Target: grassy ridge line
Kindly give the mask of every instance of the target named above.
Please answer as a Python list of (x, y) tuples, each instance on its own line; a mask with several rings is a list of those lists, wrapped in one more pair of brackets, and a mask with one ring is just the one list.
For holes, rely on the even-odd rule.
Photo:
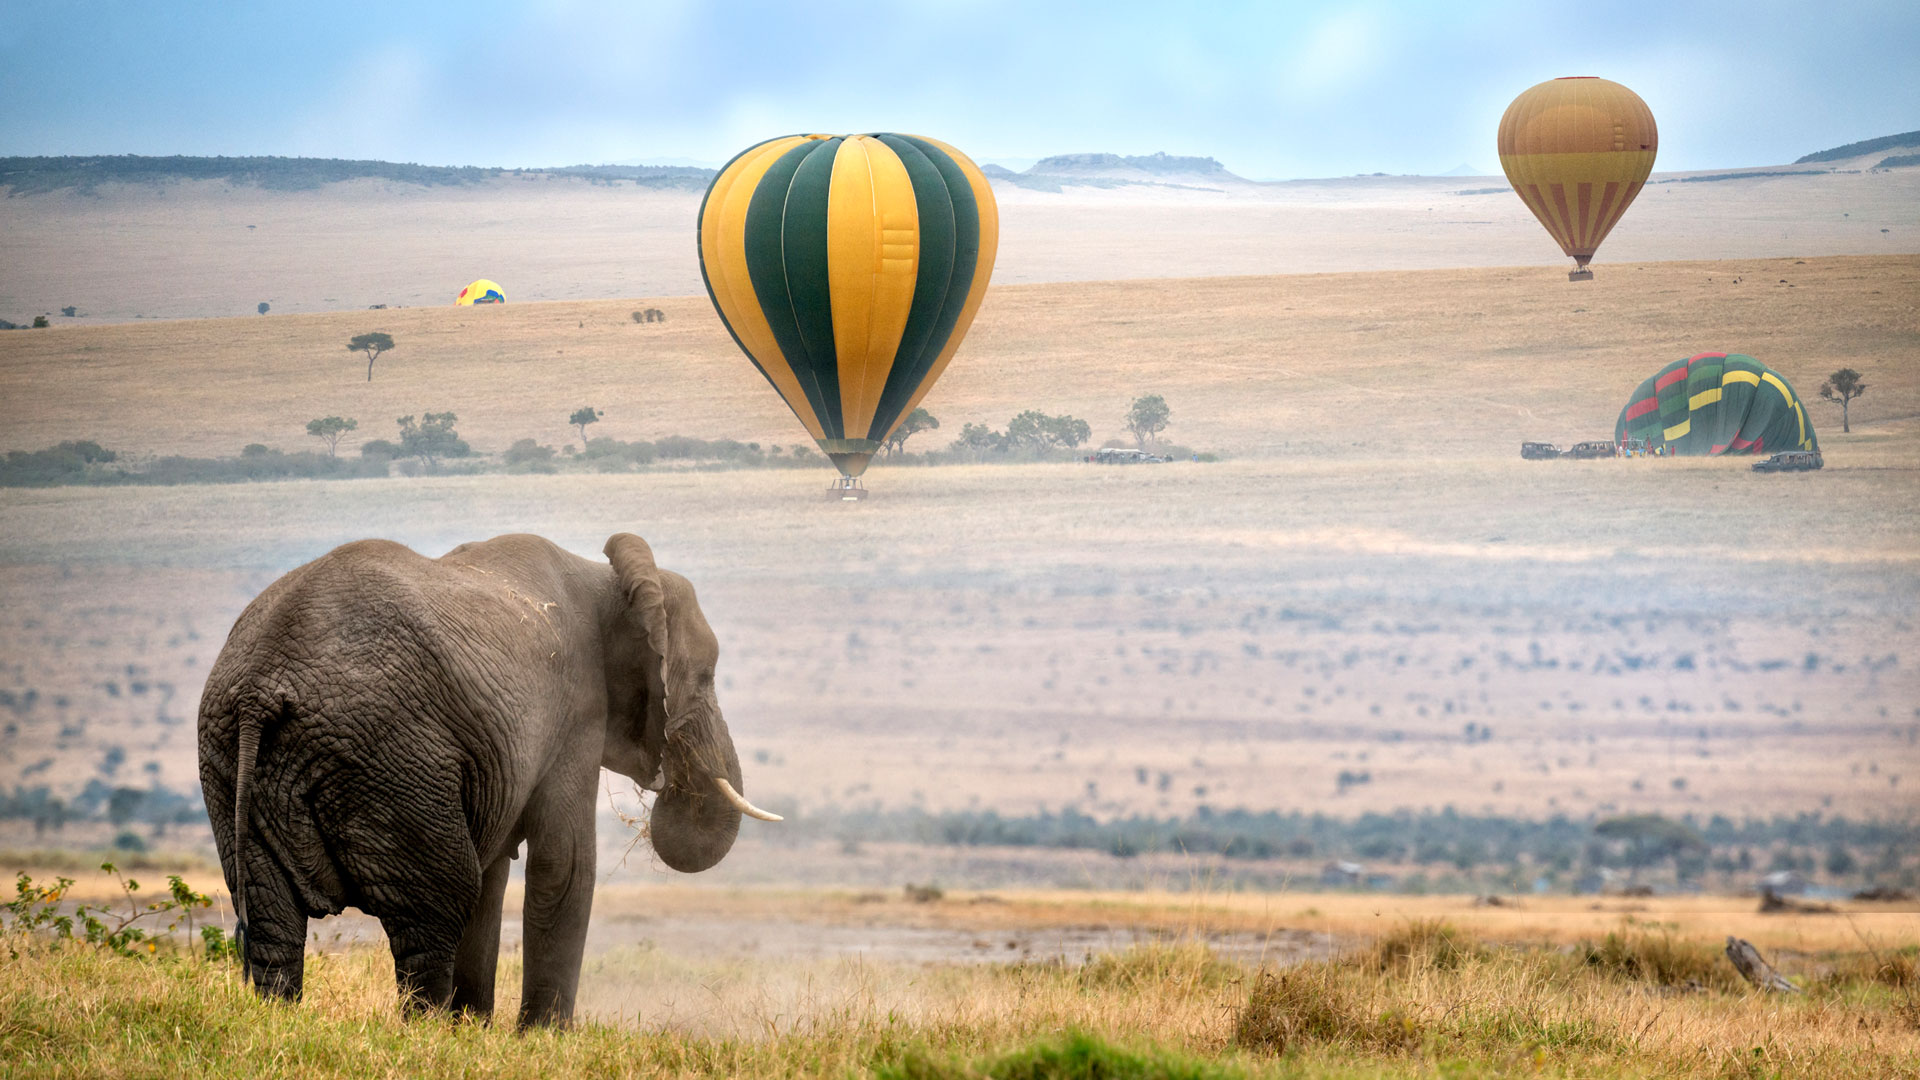
[(1842, 160), (1895, 148), (1920, 145), (1920, 131), (1911, 131), (1904, 133), (1886, 136), (1857, 142), (1806, 155), (1795, 160), (1792, 164), (1806, 164)]
[(527, 171), (607, 181), (624, 180), (648, 187), (702, 189), (711, 178), (712, 170), (667, 166), (572, 166), (554, 169), (526, 170), (469, 166), (434, 166), (380, 161), (269, 156), (226, 157), (113, 155), (101, 156), (0, 157), (0, 187), (10, 187), (10, 195), (34, 195), (72, 188), (87, 194), (103, 183), (149, 184), (193, 180), (220, 180), (278, 191), (307, 191), (327, 184), (359, 179), (375, 179), (422, 186), (469, 185)]
[[(1412, 924), (1347, 957), (1264, 974), (1221, 960), (1200, 945), (1139, 948), (1072, 967), (1051, 964), (897, 969), (861, 964), (839, 985), (779, 1006), (759, 995), (781, 973), (764, 960), (723, 971), (650, 955), (602, 957), (587, 972), (588, 997), (620, 977), (640, 1008), (633, 1027), (588, 1022), (572, 1032), (527, 1034), (435, 1017), (404, 1024), (395, 1013), (385, 952), (370, 948), (311, 957), (307, 1000), (297, 1007), (265, 1003), (243, 988), (233, 967), (176, 957), (131, 961), (94, 948), (19, 943), (0, 958), (0, 1055), (12, 1076), (232, 1076), (609, 1075), (758, 1077), (880, 1075), (888, 1077), (1411, 1076), (1431, 1075), (1909, 1077), (1920, 1063), (1920, 1012), (1915, 1011), (1911, 953), (1892, 963), (1841, 958), (1816, 975), (1801, 973), (1804, 995), (1763, 996), (1741, 985), (1710, 945), (1634, 930), (1573, 951), (1485, 947), (1440, 924)], [(502, 1010), (512, 1010), (519, 972), (511, 961), (502, 968)], [(677, 1007), (659, 999), (697, 987), (702, 1004)]]

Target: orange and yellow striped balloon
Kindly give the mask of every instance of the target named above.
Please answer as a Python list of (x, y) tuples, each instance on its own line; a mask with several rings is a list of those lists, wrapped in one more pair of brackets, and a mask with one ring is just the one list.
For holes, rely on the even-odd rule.
[(1585, 269), (1597, 249), (1645, 184), (1655, 161), (1658, 139), (1654, 117), (1644, 101), (1624, 85), (1594, 77), (1567, 77), (1541, 83), (1520, 94), (1507, 109), (1498, 128), (1498, 151), (1503, 169), (1515, 191), (1579, 268), (1570, 277), (1591, 277)]

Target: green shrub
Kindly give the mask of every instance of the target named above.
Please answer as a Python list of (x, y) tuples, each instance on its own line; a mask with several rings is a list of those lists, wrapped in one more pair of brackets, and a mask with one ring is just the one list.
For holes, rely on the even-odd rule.
[(1240, 1070), (1208, 1062), (1193, 1056), (1165, 1050), (1137, 1051), (1118, 1047), (1093, 1035), (1076, 1031), (1059, 1038), (1040, 1041), (973, 1067), (933, 1060), (920, 1052), (909, 1052), (900, 1061), (880, 1064), (874, 1070), (879, 1080), (972, 1080), (982, 1076), (998, 1080), (1225, 1080), (1246, 1075)]

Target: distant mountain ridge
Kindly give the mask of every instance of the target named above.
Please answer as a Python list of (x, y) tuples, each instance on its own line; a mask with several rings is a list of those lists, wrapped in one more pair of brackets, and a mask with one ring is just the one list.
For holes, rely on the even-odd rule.
[[(649, 189), (703, 191), (718, 171), (693, 165), (607, 164), (536, 168), (435, 166), (368, 160), (269, 156), (224, 157), (115, 155), (0, 157), (0, 185), (10, 197), (73, 189), (89, 194), (102, 183), (155, 184), (188, 180), (219, 180), (271, 190), (304, 191), (347, 180), (372, 179), (425, 186), (478, 184), (505, 176), (546, 175), (573, 177), (600, 184), (629, 183)], [(1107, 188), (1138, 186), (1217, 191), (1229, 186), (1261, 184), (1232, 173), (1212, 157), (1167, 154), (1127, 155), (1095, 152), (1048, 156), (1021, 172), (990, 163), (981, 169), (991, 181), (1056, 194), (1068, 186)], [(1903, 150), (1879, 160), (1874, 169), (1920, 166), (1920, 130), (1837, 146), (1801, 157), (1793, 165), (1820, 164)], [(1689, 179), (1736, 179), (1756, 174), (1745, 172)], [(1443, 175), (1479, 174), (1464, 164)]]
[(571, 166), (548, 169), (510, 169), (501, 167), (435, 166), (367, 160), (265, 156), (231, 157), (95, 155), (91, 156), (0, 157), (0, 187), (9, 188), (9, 195), (31, 195), (72, 188), (87, 194), (104, 183), (151, 184), (192, 180), (219, 180), (271, 190), (295, 191), (314, 190), (327, 184), (358, 179), (374, 179), (425, 186), (476, 184), (508, 175), (565, 175), (601, 182), (625, 181), (652, 188), (703, 190), (715, 174), (713, 170), (674, 166)]

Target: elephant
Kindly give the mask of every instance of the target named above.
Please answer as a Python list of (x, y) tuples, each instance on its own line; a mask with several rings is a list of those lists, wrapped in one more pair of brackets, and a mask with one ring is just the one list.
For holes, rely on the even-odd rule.
[(743, 815), (781, 820), (747, 802), (739, 763), (713, 683), (719, 645), (686, 578), (658, 568), (645, 540), (624, 532), (607, 540), (605, 564), (579, 557), (536, 535), (509, 535), (462, 545), (434, 560), (385, 539), (348, 543), (276, 580), (241, 613), (210, 673), (197, 718), (201, 782), (227, 885), (233, 899), (242, 965), (257, 993), (294, 1001), (301, 997), (307, 920), (353, 906), (379, 919), (389, 938), (399, 996), (408, 1009), (448, 1008), (484, 1017), (492, 1015), (503, 893), (522, 842), (526, 847), (522, 1026), (568, 1023), (574, 1008), (595, 879), (595, 810), (603, 766), (658, 793), (647, 826), (654, 852), (667, 867), (689, 873), (711, 868), (731, 850)]

